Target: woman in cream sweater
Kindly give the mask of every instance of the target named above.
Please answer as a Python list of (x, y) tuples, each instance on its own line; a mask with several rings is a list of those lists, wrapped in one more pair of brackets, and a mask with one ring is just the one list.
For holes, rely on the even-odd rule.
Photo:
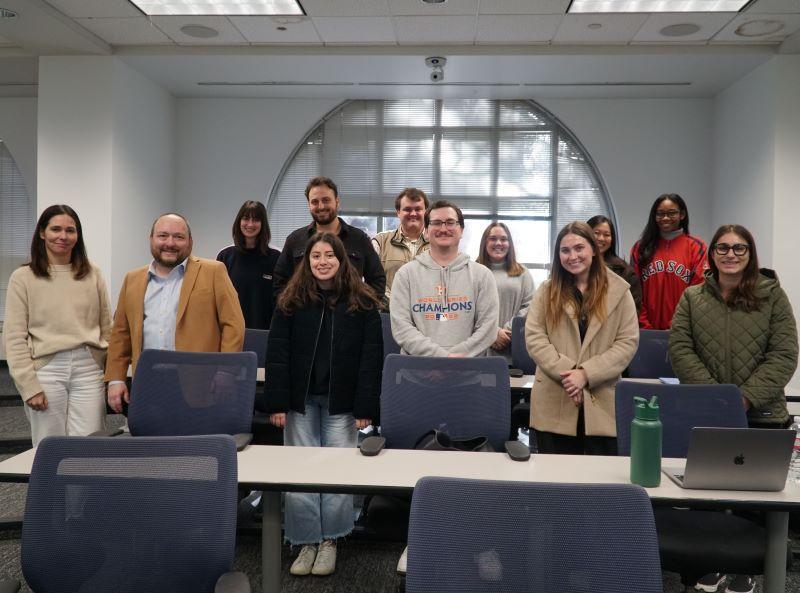
[(615, 384), (635, 354), (639, 336), (636, 308), (627, 283), (617, 275), (608, 272), (598, 251), (592, 230), (585, 222), (574, 222), (565, 226), (557, 236), (550, 278), (537, 292), (526, 321), (526, 346), (537, 367), (531, 402), (531, 425), (536, 431), (539, 453), (616, 455)]
[(53, 205), (44, 210), (37, 223), (31, 245), (31, 261), (16, 270), (10, 277), (7, 291), (4, 330), (5, 347), (10, 373), (25, 404), (25, 411), (31, 425), (32, 439), (34, 446), (47, 435), (86, 435), (105, 427), (105, 407), (103, 367), (111, 326), (106, 285), (98, 269), (89, 262), (84, 244), (81, 223), (76, 212), (67, 205)]

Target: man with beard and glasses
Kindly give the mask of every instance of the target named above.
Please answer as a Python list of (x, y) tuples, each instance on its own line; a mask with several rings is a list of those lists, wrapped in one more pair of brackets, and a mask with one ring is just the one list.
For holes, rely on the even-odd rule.
[(344, 245), (349, 259), (356, 269), (358, 274), (373, 290), (380, 301), (384, 299), (386, 284), (386, 274), (368, 236), (361, 230), (348, 224), (337, 215), (340, 202), (337, 185), (330, 178), (319, 176), (311, 179), (308, 183), (305, 190), (309, 211), (313, 220), (310, 224), (293, 231), (287, 238), (281, 254), (274, 268), (273, 281), (277, 291), (281, 291), (292, 275), (297, 265), (302, 262), (306, 244), (311, 236), (318, 232), (331, 232), (337, 235)]
[(149, 265), (127, 272), (121, 288), (108, 350), (105, 379), (108, 383), (108, 404), (117, 413), (122, 412), (123, 402), (129, 403), (129, 394), (125, 381), (129, 364), (135, 368), (142, 349), (153, 349), (204, 352), (238, 352), (243, 346), (245, 323), (237, 295), (223, 263), (191, 256), (192, 238), (188, 221), (180, 214), (168, 213), (157, 218), (151, 227), (150, 246), (153, 260)]

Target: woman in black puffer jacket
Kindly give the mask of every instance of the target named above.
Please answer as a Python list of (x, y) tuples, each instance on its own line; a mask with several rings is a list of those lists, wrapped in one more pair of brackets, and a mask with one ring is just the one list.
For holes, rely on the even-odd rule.
[[(378, 422), (383, 349), (381, 324), (377, 299), (372, 289), (361, 280), (350, 262), (342, 243), (334, 233), (316, 233), (307, 243), (303, 259), (278, 299), (271, 325), (267, 352), (265, 397), (272, 425), (285, 428), (284, 441), (287, 446), (311, 446), (356, 447), (357, 430)], [(350, 533), (353, 528), (353, 496), (339, 494), (287, 493), (285, 500), (285, 537), (293, 545), (303, 545), (289, 572), (294, 575), (328, 575), (335, 570), (336, 539)]]

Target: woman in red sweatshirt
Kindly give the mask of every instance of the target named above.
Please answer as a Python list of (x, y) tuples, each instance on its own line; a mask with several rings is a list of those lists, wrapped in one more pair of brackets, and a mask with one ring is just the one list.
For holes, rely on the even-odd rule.
[(685, 201), (677, 194), (662, 194), (655, 201), (651, 209), (647, 224), (639, 240), (632, 248), (630, 262), (641, 281), (642, 291), (642, 303), (639, 316), (639, 324), (642, 329), (669, 329), (678, 302), (686, 287), (704, 282), (704, 272), (708, 269), (706, 244), (700, 239), (689, 234), (689, 216)]

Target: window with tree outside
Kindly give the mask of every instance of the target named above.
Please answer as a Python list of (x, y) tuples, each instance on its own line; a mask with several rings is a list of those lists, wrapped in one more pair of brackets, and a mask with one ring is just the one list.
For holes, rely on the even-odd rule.
[(614, 220), (613, 207), (598, 172), (576, 138), (554, 117), (531, 100), (465, 100), (350, 100), (326, 116), (303, 140), (285, 166), (269, 197), (268, 211), (275, 244), (280, 246), (291, 231), (310, 222), (303, 191), (309, 178), (325, 174), (338, 184), (341, 200), (340, 215), (351, 224), (360, 227), (370, 236), (397, 226), (393, 200), (404, 187), (419, 187), (433, 200), (451, 200), (463, 210), (466, 220), (461, 250), (474, 259), (478, 254), (481, 235), (489, 223), (496, 219), (509, 225), (519, 261), (530, 269), (537, 286), (547, 277), (555, 236), (564, 224), (602, 214)]

